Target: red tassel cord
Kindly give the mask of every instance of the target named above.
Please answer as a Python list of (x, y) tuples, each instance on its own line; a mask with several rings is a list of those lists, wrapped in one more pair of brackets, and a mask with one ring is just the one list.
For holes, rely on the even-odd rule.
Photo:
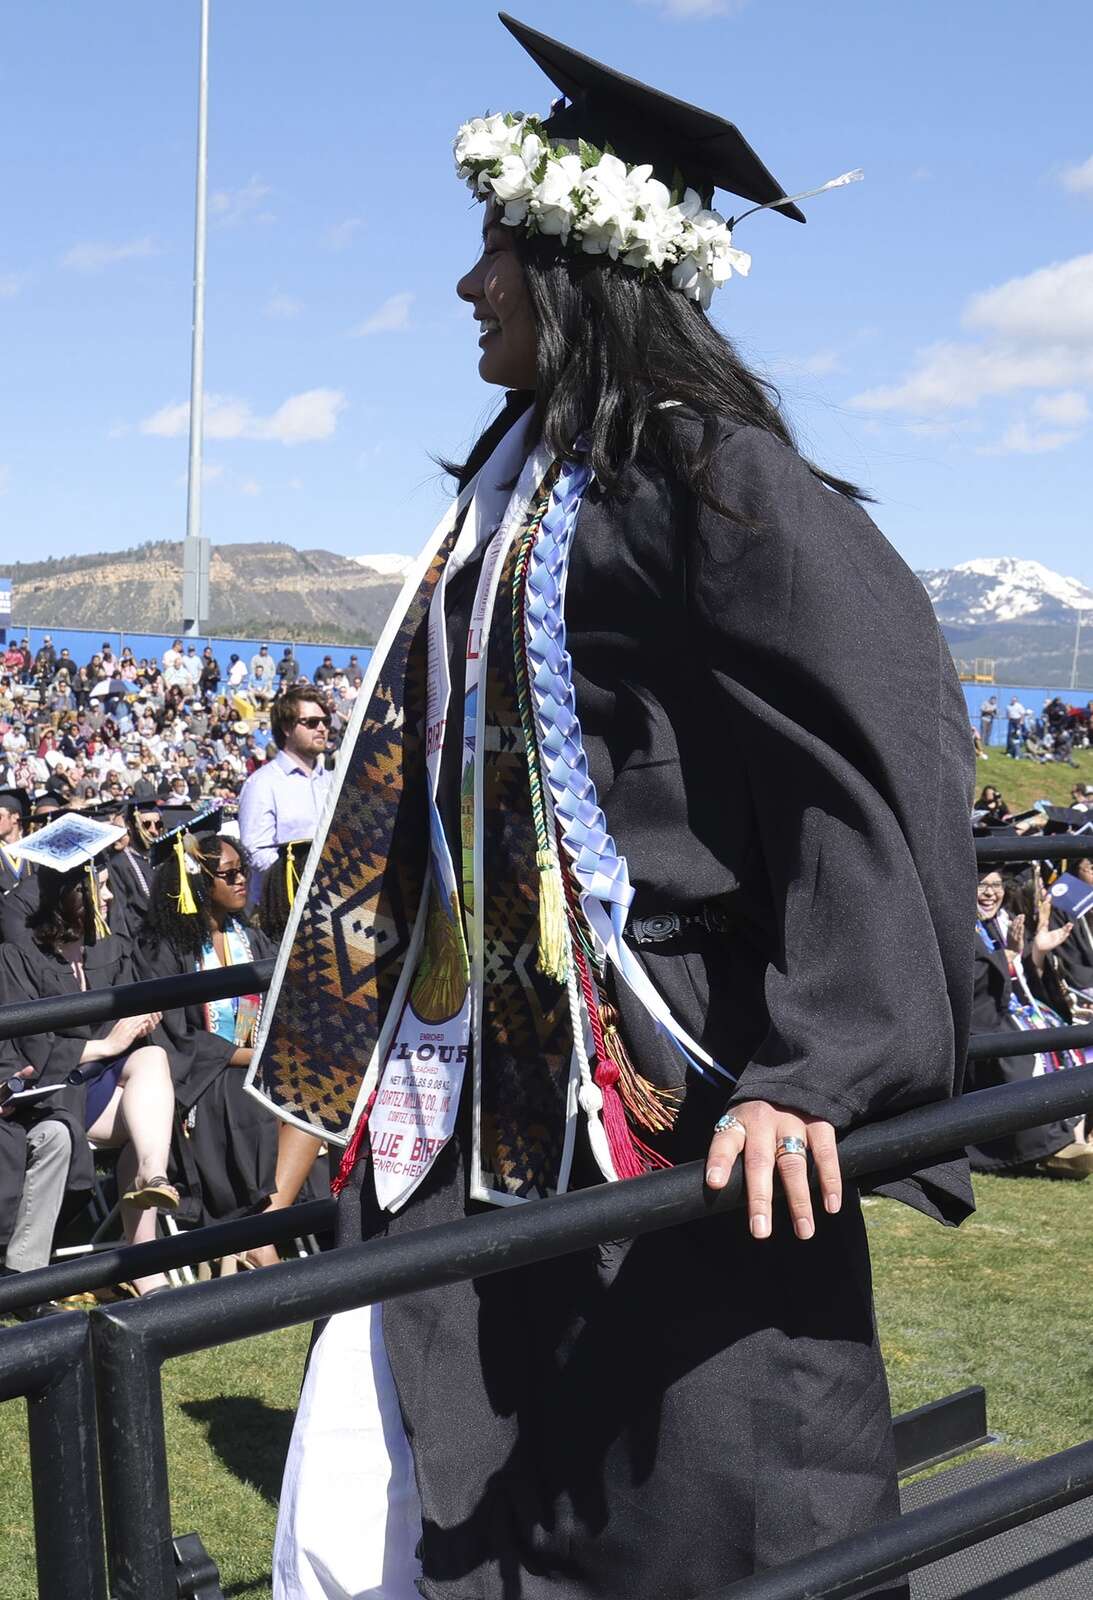
[(650, 1106), (657, 1119), (649, 1124), (652, 1132), (668, 1131), (673, 1125), (680, 1096), (659, 1090), (638, 1075), (623, 1047), (614, 1007), (601, 1004), (578, 933), (576, 901), (569, 873), (562, 871), (573, 935), (571, 947), (593, 1038), (594, 1063), (593, 1078), (603, 1097), (602, 1120), (615, 1172), (620, 1179), (639, 1176), (651, 1170), (671, 1168), (672, 1162), (638, 1138), (627, 1119), (628, 1108), (622, 1088), (629, 1076), (635, 1088), (635, 1098), (645, 1108)]
[(370, 1113), (376, 1099), (376, 1090), (372, 1090), (344, 1153), (337, 1172), (331, 1183), (331, 1193), (335, 1198), (340, 1194), (348, 1182), (364, 1147), (368, 1129)]

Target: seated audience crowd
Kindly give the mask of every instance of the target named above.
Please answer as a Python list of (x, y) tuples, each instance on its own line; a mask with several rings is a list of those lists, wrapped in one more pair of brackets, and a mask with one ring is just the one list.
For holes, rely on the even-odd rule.
[[(4, 682), (0, 718), (0, 1005), (260, 960), (275, 954), (305, 862), (353, 698), (329, 689), (298, 678), (295, 662), (275, 664), (263, 645), (250, 665), (259, 685), (268, 659), (274, 693), (244, 702), (244, 687), (227, 704), (217, 682), (120, 693), (109, 710), (99, 696), (77, 713), (44, 712)], [(0, 1041), (0, 1276), (48, 1263), (57, 1231), (84, 1210), (96, 1176), (116, 1189), (121, 1233), (135, 1243), (154, 1237), (162, 1213), (184, 1227), (221, 1221), (328, 1193), (328, 1166), (319, 1140), (276, 1119), (243, 1089), (262, 1002), (257, 995)], [(48, 865), (46, 858), (66, 818), (90, 818), (101, 834), (78, 860)], [(279, 1253), (268, 1245), (229, 1263), (229, 1268), (272, 1265)], [(123, 1293), (147, 1294), (167, 1285), (162, 1275), (120, 1286)], [(164, 655), (164, 676), (187, 659), (177, 644)]]
[[(1093, 1021), (1093, 859), (1068, 855), (1068, 838), (1093, 839), (1093, 787), (1079, 783), (1072, 788), (1070, 807), (1042, 805), (1014, 816), (996, 787), (985, 787), (973, 812), (973, 830), (978, 836), (1059, 837), (1059, 855), (1043, 862), (982, 864), (978, 876), (972, 1027), (974, 1033), (1028, 1033)], [(1084, 1178), (1093, 1173), (1093, 1119), (1078, 1118), (1029, 1129), (969, 1150), (973, 1169)], [(965, 1089), (978, 1089), (1093, 1063), (1093, 1049), (1078, 1048), (968, 1061)]]

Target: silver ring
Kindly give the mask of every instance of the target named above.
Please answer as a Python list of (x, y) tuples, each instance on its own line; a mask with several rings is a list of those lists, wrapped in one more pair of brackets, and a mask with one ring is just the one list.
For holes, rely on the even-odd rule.
[(776, 1159), (788, 1154), (803, 1155), (807, 1154), (807, 1142), (802, 1138), (795, 1136), (783, 1136), (776, 1141), (775, 1153)]
[(715, 1132), (720, 1133), (728, 1131), (740, 1131), (746, 1138), (747, 1134), (746, 1126), (733, 1113), (729, 1112), (721, 1116), (714, 1125)]

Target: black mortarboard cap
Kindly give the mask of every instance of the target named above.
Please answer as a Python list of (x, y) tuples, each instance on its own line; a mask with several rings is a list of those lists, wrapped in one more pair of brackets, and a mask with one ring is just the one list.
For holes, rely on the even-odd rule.
[(1074, 807), (1045, 805), (1040, 808), (1047, 819), (1044, 829), (1044, 834), (1051, 835), (1077, 831), (1088, 828), (1093, 822), (1093, 813)]
[(209, 836), (218, 833), (224, 821), (221, 806), (212, 806), (198, 813), (192, 808), (161, 808), (165, 829), (164, 833), (152, 841), (148, 851), (148, 857), (152, 864), (158, 867), (173, 854), (178, 836), (192, 835), (203, 841)]
[[(561, 142), (582, 138), (601, 149), (607, 146), (629, 164), (652, 164), (656, 176), (671, 187), (677, 173), (709, 203), (716, 187), (761, 206), (786, 198), (785, 192), (733, 124), (620, 73), (499, 12), (500, 20), (570, 103), (555, 107), (544, 124), (546, 133)], [(805, 217), (795, 204), (778, 207), (782, 214), (804, 223)]]

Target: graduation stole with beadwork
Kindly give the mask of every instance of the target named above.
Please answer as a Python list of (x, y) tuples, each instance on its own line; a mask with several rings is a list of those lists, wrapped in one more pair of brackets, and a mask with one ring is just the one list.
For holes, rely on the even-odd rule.
[[(345, 738), (342, 763), (280, 952), (247, 1085), (280, 1115), (347, 1147), (341, 1179), (368, 1147), (382, 1204), (402, 1205), (451, 1136), (459, 1094), (470, 1095), (470, 1188), (474, 1197), (503, 1205), (562, 1191), (567, 1185), (577, 1116), (586, 1116), (591, 1148), (606, 1178), (630, 1176), (664, 1161), (644, 1140), (671, 1127), (676, 1103), (639, 1076), (626, 1056), (604, 989), (608, 969), (633, 992), (697, 1071), (724, 1072), (680, 1027), (622, 937), (633, 891), (588, 776), (562, 619), (569, 550), (590, 471), (581, 461), (556, 463), (540, 448), (525, 459), (523, 418), (509, 432), (440, 525), (383, 633)], [(462, 859), (457, 883), (434, 802), (447, 706), (443, 575), (486, 543), (470, 631), (461, 792)]]

